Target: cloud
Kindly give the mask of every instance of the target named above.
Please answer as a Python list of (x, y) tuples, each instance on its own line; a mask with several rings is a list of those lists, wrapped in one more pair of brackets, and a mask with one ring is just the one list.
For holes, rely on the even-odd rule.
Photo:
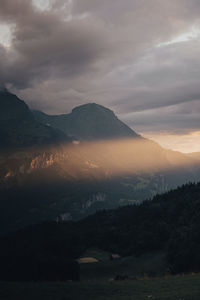
[(196, 131), (199, 130), (200, 101), (196, 100), (189, 103), (183, 103), (175, 105), (137, 112), (130, 113), (123, 116), (122, 118), (125, 122), (129, 123), (131, 127), (135, 128), (139, 132), (145, 132), (145, 133), (153, 131), (170, 132), (170, 133), (174, 132), (176, 134), (187, 134), (192, 131)]
[(105, 40), (105, 35), (103, 35), (104, 45), (102, 42), (102, 32), (97, 23), (92, 25), (80, 19), (78, 20), (65, 21), (56, 13), (50, 12), (41, 12), (37, 10), (31, 5), (30, 1), (22, 0), (14, 2), (2, 0), (0, 16), (2, 20), (16, 24), (13, 32), (12, 47), (10, 51), (7, 51), (7, 65), (0, 67), (4, 67), (4, 79), (5, 83), (9, 83), (13, 86), (19, 88), (25, 88), (47, 78), (57, 78), (79, 76), (84, 72), (88, 72), (94, 65), (96, 60), (102, 53), (107, 52)]

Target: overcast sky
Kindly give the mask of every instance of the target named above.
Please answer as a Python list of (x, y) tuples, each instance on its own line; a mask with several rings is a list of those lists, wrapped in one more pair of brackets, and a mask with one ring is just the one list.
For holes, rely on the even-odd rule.
[[(179, 136), (190, 138), (195, 135), (192, 151), (200, 151), (200, 24), (200, 0), (194, 0), (49, 0), (0, 0), (0, 85), (5, 85), (23, 99), (33, 108), (40, 109), (48, 113), (61, 113), (70, 112), (73, 107), (84, 103), (95, 102), (106, 106), (113, 110), (120, 118), (135, 130), (147, 136), (151, 136), (158, 140), (161, 135), (175, 137)], [(180, 151), (179, 147), (171, 147)]]

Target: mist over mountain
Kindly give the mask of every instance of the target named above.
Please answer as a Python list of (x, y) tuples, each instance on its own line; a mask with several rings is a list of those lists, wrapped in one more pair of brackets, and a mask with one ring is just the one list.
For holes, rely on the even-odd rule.
[(137, 138), (141, 137), (125, 124), (117, 118), (115, 114), (109, 109), (100, 105), (93, 103), (89, 103), (74, 108), (70, 114), (56, 115), (47, 115), (42, 112), (38, 111), (32, 111), (36, 119), (37, 120), (44, 124), (48, 124), (57, 129), (64, 131), (66, 134), (74, 136), (79, 139), (84, 140), (112, 139), (117, 138)]

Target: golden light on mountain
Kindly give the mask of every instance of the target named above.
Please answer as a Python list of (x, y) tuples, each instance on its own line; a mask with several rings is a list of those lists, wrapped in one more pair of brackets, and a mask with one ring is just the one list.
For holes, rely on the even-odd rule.
[[(23, 164), (19, 166), (19, 175), (27, 173), (29, 174), (36, 170), (43, 169), (54, 166), (64, 178), (69, 180), (102, 179), (109, 179), (121, 176), (173, 170), (177, 168), (182, 168), (187, 169), (194, 166), (195, 162), (188, 156), (182, 153), (170, 150), (166, 150), (153, 141), (141, 138), (136, 139), (123, 139), (103, 140), (87, 142), (74, 143), (47, 148), (48, 149), (43, 148), (33, 156), (30, 150), (29, 157), (29, 163)], [(11, 178), (15, 173), (14, 166), (10, 165), (3, 177), (5, 179)], [(22, 153), (15, 154), (15, 157), (21, 157)]]

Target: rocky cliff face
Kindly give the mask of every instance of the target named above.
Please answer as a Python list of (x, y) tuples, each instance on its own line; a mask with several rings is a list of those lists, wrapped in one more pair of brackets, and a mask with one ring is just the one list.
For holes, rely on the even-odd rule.
[(1, 174), (1, 180), (8, 180), (11, 178), (17, 178), (21, 175), (29, 174), (34, 171), (42, 169), (47, 168), (55, 163), (56, 161), (54, 154), (52, 153), (42, 152), (44, 153), (28, 155), (23, 159), (19, 155), (18, 157), (15, 153), (15, 158), (11, 159), (9, 159), (5, 162), (4, 169), (4, 171), (2, 167)]

